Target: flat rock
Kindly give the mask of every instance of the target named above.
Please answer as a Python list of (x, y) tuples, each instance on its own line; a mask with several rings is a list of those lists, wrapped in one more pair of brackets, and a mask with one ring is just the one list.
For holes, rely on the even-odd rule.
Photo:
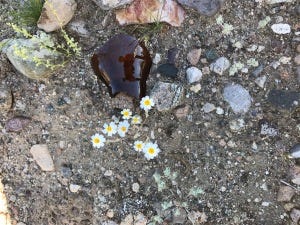
[(134, 1), (132, 0), (93, 0), (94, 3), (98, 5), (101, 9), (105, 10), (109, 10), (114, 9), (125, 5), (128, 4), (129, 4)]
[(134, 225), (147, 225), (148, 220), (147, 219), (142, 213), (138, 213), (138, 214), (134, 216)]
[(300, 166), (295, 166), (290, 170), (290, 174), (292, 183), (297, 184), (295, 185), (300, 185)]
[(190, 108), (187, 104), (186, 106), (183, 106), (176, 109), (175, 114), (176, 118), (180, 119), (182, 118), (186, 118), (189, 112)]
[(229, 61), (226, 57), (221, 57), (219, 58), (214, 62), (210, 65), (210, 70), (220, 75), (224, 75), (223, 74), (230, 66), (231, 65)]
[(273, 24), (271, 27), (272, 31), (277, 34), (289, 34), (291, 32), (291, 28), (289, 24), (277, 23), (279, 24)]
[(11, 90), (7, 86), (3, 84), (4, 85), (0, 85), (0, 111), (1, 113), (4, 112), (8, 111), (12, 106), (12, 97)]
[(176, 1), (168, 0), (163, 1), (157, 0), (136, 0), (128, 7), (116, 11), (116, 18), (120, 25), (135, 24), (151, 23), (158, 22), (164, 22), (168, 23), (173, 26), (180, 26), (184, 19), (185, 13), (183, 9)]
[(51, 32), (59, 29), (66, 25), (72, 18), (74, 14), (77, 7), (77, 4), (75, 0), (49, 0), (44, 3), (44, 4), (41, 15), (37, 23), (37, 26), (47, 32)]
[(266, 76), (263, 76), (259, 77), (255, 79), (255, 83), (261, 88), (264, 88), (266, 80), (267, 80), (267, 77)]
[(166, 111), (174, 108), (182, 104), (182, 102), (184, 95), (184, 90), (182, 86), (178, 84), (173, 83), (161, 82), (157, 82), (151, 91), (150, 96), (154, 101), (156, 107), (158, 111)]
[(300, 54), (298, 55), (294, 58), (294, 61), (296, 65), (300, 65)]
[(224, 0), (178, 0), (179, 3), (188, 7), (192, 8), (196, 10), (201, 14), (207, 16), (212, 16), (216, 14), (220, 9), (223, 4)]
[(267, 98), (270, 103), (277, 108), (281, 109), (292, 110), (298, 107), (299, 107), (300, 101), (300, 92), (287, 90), (276, 90), (274, 89), (270, 91)]
[(223, 93), (224, 100), (229, 103), (234, 113), (238, 114), (240, 113), (242, 114), (247, 113), (251, 105), (251, 97), (249, 93), (245, 88), (238, 84), (230, 84), (225, 87)]
[(295, 190), (292, 188), (288, 186), (281, 186), (278, 192), (277, 199), (277, 201), (282, 202), (289, 202), (291, 200), (295, 193)]
[(192, 65), (196, 65), (199, 61), (201, 54), (201, 49), (193, 49), (188, 53), (187, 58), (188, 62)]
[(48, 149), (47, 145), (43, 144), (39, 144), (32, 146), (32, 148), (30, 149), (31, 155), (32, 153), (33, 158), (43, 171), (54, 171), (54, 164)]
[(186, 72), (188, 83), (191, 84), (197, 82), (201, 80), (203, 75), (202, 74), (201, 70), (196, 67), (189, 67)]
[(245, 126), (245, 122), (244, 119), (234, 119), (236, 120), (232, 120), (229, 122), (229, 126), (232, 131), (238, 131), (242, 130)]
[[(43, 79), (48, 77), (58, 69), (62, 67), (62, 63), (64, 60), (64, 55), (60, 53), (53, 51), (41, 46), (40, 42), (34, 39), (15, 39), (10, 42), (8, 46), (5, 50), (5, 52), (9, 60), (18, 71), (22, 74), (32, 79)], [(41, 64), (39, 65), (32, 59), (37, 58), (41, 61), (46, 63), (47, 60), (54, 68), (47, 67), (46, 64)], [(51, 39), (49, 35), (43, 35), (43, 41), (51, 42)], [(20, 55), (20, 51), (24, 51), (23, 52), (26, 56)]]

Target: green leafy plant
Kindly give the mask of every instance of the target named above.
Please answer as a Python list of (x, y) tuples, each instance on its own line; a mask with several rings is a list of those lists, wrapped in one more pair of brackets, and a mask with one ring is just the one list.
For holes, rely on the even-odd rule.
[(24, 5), (18, 5), (18, 10), (12, 13), (13, 19), (14, 17), (14, 22), (18, 22), (20, 24), (29, 26), (34, 25), (37, 23), (41, 14), (44, 2), (44, 0), (25, 0), (23, 4)]

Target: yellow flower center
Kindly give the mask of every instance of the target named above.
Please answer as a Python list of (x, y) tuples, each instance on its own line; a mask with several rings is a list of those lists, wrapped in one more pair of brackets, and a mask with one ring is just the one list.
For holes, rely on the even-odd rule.
[(113, 127), (109, 126), (105, 129), (109, 132), (112, 132), (112, 128)]
[(100, 139), (98, 138), (94, 138), (94, 142), (95, 144), (99, 144), (100, 143)]
[(127, 111), (126, 111), (122, 114), (126, 117), (129, 116), (129, 112)]
[(126, 132), (127, 130), (127, 129), (124, 125), (122, 128), (121, 126), (121, 131)]
[(142, 149), (142, 144), (140, 143), (136, 145), (137, 150), (138, 149)]
[(155, 153), (155, 149), (151, 147), (148, 149), (148, 153), (151, 155), (153, 155)]
[(138, 123), (139, 121), (140, 120), (136, 117), (134, 118), (133, 119), (133, 123)]
[(144, 102), (144, 103), (146, 106), (150, 106), (151, 105), (151, 101), (148, 99), (147, 98)]

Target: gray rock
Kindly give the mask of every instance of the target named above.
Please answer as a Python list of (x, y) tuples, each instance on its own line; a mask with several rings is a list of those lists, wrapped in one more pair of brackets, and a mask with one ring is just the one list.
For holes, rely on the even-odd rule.
[(179, 208), (175, 207), (177, 208), (173, 209), (173, 219), (172, 217), (173, 221), (173, 224), (185, 224), (187, 218), (187, 214), (186, 212), (183, 208)]
[(267, 77), (265, 76), (261, 76), (263, 77), (259, 77), (255, 79), (255, 83), (261, 88), (264, 88), (265, 83), (267, 79)]
[(291, 28), (289, 24), (277, 23), (279, 24), (274, 24), (271, 26), (271, 30), (272, 29), (274, 33), (279, 34), (289, 34), (291, 32)]
[(218, 74), (221, 75), (229, 68), (231, 64), (230, 64), (229, 60), (225, 57), (221, 57), (219, 58), (218, 58), (215, 62), (210, 65), (210, 70), (213, 71)]
[(75, 0), (48, 0), (48, 1), (44, 3), (43, 9), (40, 17), (37, 23), (37, 26), (47, 32), (51, 32), (60, 29), (64, 26), (71, 20), (74, 15), (75, 11), (77, 7), (77, 4)]
[(277, 108), (281, 109), (292, 110), (298, 107), (299, 107), (300, 101), (300, 92), (287, 90), (276, 90), (274, 89), (270, 91), (268, 95), (268, 100), (271, 104)]
[(244, 113), (248, 112), (249, 109), (251, 105), (251, 97), (248, 91), (240, 85), (238, 84), (230, 84), (225, 87), (223, 92), (223, 96), (226, 102), (227, 101), (229, 103), (234, 113), (238, 114), (239, 113), (245, 114)]
[(21, 131), (30, 123), (31, 119), (31, 118), (23, 116), (15, 116), (7, 121), (5, 127), (7, 132), (17, 132)]
[(232, 131), (239, 131), (241, 130), (245, 127), (245, 123), (244, 119), (235, 119), (237, 120), (232, 120), (229, 122), (229, 126)]
[(295, 144), (292, 148), (291, 148), (289, 152), (290, 152), (290, 156), (293, 158), (300, 158), (300, 143)]
[(201, 54), (201, 49), (193, 49), (188, 53), (187, 58), (188, 62), (192, 64), (192, 65), (196, 65), (199, 61)]
[(300, 66), (297, 66), (296, 71), (297, 80), (300, 85)]
[(80, 20), (72, 22), (69, 24), (70, 31), (71, 30), (75, 32), (82, 37), (87, 37), (91, 34), (90, 33), (86, 28), (86, 25), (84, 21), (83, 20)]
[(188, 83), (191, 84), (197, 82), (201, 80), (203, 75), (202, 74), (201, 70), (196, 67), (191, 67), (189, 68), (188, 68), (186, 72)]
[(216, 109), (215, 105), (211, 103), (205, 103), (203, 107), (202, 106), (202, 110), (206, 113), (207, 113), (214, 111)]
[(179, 3), (188, 7), (190, 7), (196, 10), (201, 14), (205, 15), (206, 16), (212, 16), (216, 14), (220, 9), (223, 4), (224, 0), (178, 0)]
[(184, 95), (184, 90), (182, 86), (174, 83), (158, 82), (153, 88), (151, 91), (150, 96), (154, 101), (157, 109), (159, 111), (166, 111), (174, 108), (182, 104), (182, 102)]
[(263, 120), (260, 121), (260, 133), (261, 135), (265, 135), (271, 137), (277, 136), (279, 133), (278, 129), (273, 125), (271, 124), (267, 121), (263, 119)]
[(0, 111), (1, 113), (4, 112), (8, 111), (12, 106), (12, 97), (11, 90), (5, 85), (1, 85), (0, 88)]
[[(33, 39), (15, 39), (10, 42), (8, 47), (4, 50), (9, 60), (18, 71), (24, 75), (30, 78), (35, 79), (41, 79), (46, 78), (52, 74), (55, 70), (61, 67), (64, 61), (64, 55), (58, 52), (52, 51), (47, 48), (43, 47), (41, 42), (51, 42), (51, 44), (54, 44), (50, 39), (48, 35), (43, 35), (43, 38)], [(33, 60), (38, 59), (45, 63), (39, 64)], [(51, 65), (51, 67), (46, 65), (47, 60)]]
[(45, 171), (54, 171), (54, 164), (48, 149), (47, 145), (43, 144), (37, 144), (39, 145), (34, 145), (30, 150), (30, 152), (32, 155), (34, 159), (44, 172)]
[(132, 2), (134, 1), (132, 0), (93, 0), (94, 3), (98, 5), (101, 9), (105, 10), (109, 10), (123, 6)]

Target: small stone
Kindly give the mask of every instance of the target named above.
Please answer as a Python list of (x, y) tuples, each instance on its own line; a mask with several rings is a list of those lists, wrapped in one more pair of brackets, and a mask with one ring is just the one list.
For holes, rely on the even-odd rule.
[(204, 212), (196, 211), (191, 211), (188, 213), (188, 217), (189, 219), (192, 223), (193, 224), (199, 224), (206, 223), (208, 218), (206, 214)]
[(271, 27), (271, 29), (272, 29), (274, 33), (279, 34), (289, 34), (291, 32), (291, 28), (289, 24), (286, 24), (281, 23), (277, 24), (273, 24)]
[(51, 32), (60, 29), (68, 23), (72, 18), (74, 14), (77, 7), (77, 4), (75, 0), (49, 0), (44, 3), (44, 4), (42, 12), (40, 17), (37, 23), (37, 26), (47, 32)]
[(270, 202), (264, 202), (266, 201), (262, 202), (262, 206), (267, 207), (270, 205)]
[(86, 25), (84, 21), (83, 20), (79, 20), (77, 21), (71, 22), (69, 25), (70, 30), (74, 31), (75, 32), (79, 35), (83, 37), (87, 37), (91, 34), (90, 33), (86, 28)]
[(190, 7), (196, 10), (201, 14), (205, 15), (206, 16), (212, 16), (216, 14), (220, 9), (223, 3), (223, 0), (179, 0), (178, 2), (183, 5)]
[(201, 70), (195, 67), (192, 67), (188, 68), (186, 72), (187, 76), (188, 83), (191, 84), (197, 82), (201, 80), (203, 75), (202, 74)]
[(12, 95), (10, 90), (7, 86), (3, 85), (1, 85), (0, 88), (0, 113), (8, 111), (12, 106)]
[(288, 186), (281, 186), (278, 192), (277, 197), (277, 201), (282, 202), (289, 202), (291, 200), (295, 193), (295, 190), (292, 188)]
[(262, 64), (258, 66), (252, 73), (252, 74), (254, 77), (258, 77), (263, 71), (264, 69), (264, 65)]
[(234, 113), (238, 114), (239, 113), (243, 113), (241, 114), (247, 113), (251, 105), (251, 97), (248, 91), (240, 85), (238, 84), (230, 84), (232, 85), (228, 85), (224, 88), (223, 95), (224, 99), (229, 103)]
[(292, 148), (291, 148), (289, 152), (291, 157), (294, 158), (300, 158), (300, 143), (295, 144)]
[(98, 5), (101, 9), (105, 10), (109, 10), (123, 6), (132, 2), (134, 0), (93, 0), (94, 3)]
[(270, 91), (268, 95), (268, 100), (271, 104), (277, 108), (289, 110), (292, 110), (298, 107), (300, 103), (300, 92), (287, 90), (276, 90), (274, 89)]
[(202, 68), (202, 72), (205, 76), (206, 75), (210, 74), (210, 68), (207, 66), (206, 66)]
[(229, 61), (226, 57), (222, 57), (218, 58), (215, 62), (210, 65), (210, 70), (220, 75), (224, 75), (223, 74), (230, 66), (231, 65)]
[(111, 209), (110, 209), (106, 212), (106, 216), (111, 219), (112, 218), (114, 217), (114, 211)]
[(278, 129), (271, 124), (267, 121), (265, 120), (261, 120), (260, 123), (260, 129), (261, 127), (260, 133), (261, 135), (265, 135), (270, 137), (274, 137), (278, 135), (279, 133)]
[(291, 170), (290, 174), (291, 176), (291, 180), (294, 184), (299, 185), (300, 185), (300, 166), (294, 166)]
[(297, 80), (300, 85), (300, 66), (297, 66), (296, 71)]
[(298, 224), (299, 220), (300, 222), (300, 210), (295, 208), (293, 209), (292, 210), (290, 214), (290, 216), (292, 220), (295, 225)]
[(294, 61), (296, 65), (300, 65), (300, 55), (297, 55), (294, 59)]
[(165, 76), (172, 78), (176, 78), (179, 70), (178, 69), (175, 65), (176, 64), (170, 63), (166, 63), (159, 65), (157, 69), (157, 72)]
[(187, 59), (190, 64), (195, 65), (198, 63), (201, 55), (201, 49), (194, 49), (190, 51), (187, 56)]
[(35, 145), (30, 149), (31, 155), (32, 153), (33, 158), (43, 171), (54, 171), (54, 166), (53, 161), (49, 152), (48, 149), (47, 145), (43, 144), (37, 144), (39, 145)]
[(259, 198), (256, 198), (255, 197), (254, 202), (258, 203), (263, 199)]
[(152, 62), (157, 65), (161, 60), (161, 55), (158, 53), (156, 53), (154, 57)]
[(134, 216), (134, 225), (147, 225), (148, 220), (147, 219), (142, 213), (138, 213), (138, 214)]
[(16, 116), (16, 117), (9, 119), (6, 123), (5, 127), (7, 132), (19, 132), (21, 131), (30, 123), (31, 119), (31, 118), (23, 116)]
[(223, 115), (224, 114), (224, 110), (220, 107), (217, 107), (216, 109), (216, 113), (219, 115)]
[[(296, 50), (299, 54), (300, 52), (300, 44), (298, 44)], [(300, 7), (299, 6), (299, 8), (300, 8)]]
[(150, 96), (154, 101), (156, 107), (158, 111), (166, 111), (174, 108), (182, 104), (183, 99), (184, 95), (184, 90), (182, 86), (178, 84), (173, 83), (161, 82), (157, 82), (151, 91)]
[(263, 89), (266, 81), (267, 79), (267, 77), (265, 76), (261, 76), (263, 77), (259, 77), (255, 79), (255, 83), (261, 88)]
[(185, 118), (186, 118), (189, 112), (190, 107), (187, 105), (182, 107), (181, 107), (177, 109), (176, 108), (175, 114), (176, 118), (180, 119)]
[(202, 108), (202, 110), (206, 113), (208, 113), (214, 111), (216, 108), (214, 104), (210, 103), (205, 103), (205, 104)]
[(229, 126), (232, 131), (239, 131), (241, 130), (245, 127), (245, 123), (244, 119), (235, 119), (237, 120), (232, 120), (229, 122)]
[(81, 186), (79, 185), (74, 184), (70, 184), (69, 188), (72, 193), (77, 193), (81, 188)]
[(192, 92), (197, 93), (201, 90), (201, 84), (197, 84), (192, 86), (191, 85), (190, 89)]
[(133, 183), (132, 186), (132, 191), (136, 193), (140, 192), (139, 191), (140, 185), (137, 183)]
[(113, 171), (111, 170), (106, 170), (104, 174), (104, 176), (109, 177), (113, 175)]
[(133, 225), (134, 219), (133, 220), (133, 215), (131, 214), (129, 214), (121, 221), (120, 225)]
[(123, 109), (126, 108), (132, 110), (134, 109), (133, 97), (121, 92), (122, 93), (118, 93), (115, 97), (111, 99), (111, 104), (113, 108)]
[(173, 209), (173, 223), (171, 224), (185, 224), (186, 218), (187, 218), (187, 214), (185, 210), (183, 208), (179, 208), (175, 207), (177, 208)]

